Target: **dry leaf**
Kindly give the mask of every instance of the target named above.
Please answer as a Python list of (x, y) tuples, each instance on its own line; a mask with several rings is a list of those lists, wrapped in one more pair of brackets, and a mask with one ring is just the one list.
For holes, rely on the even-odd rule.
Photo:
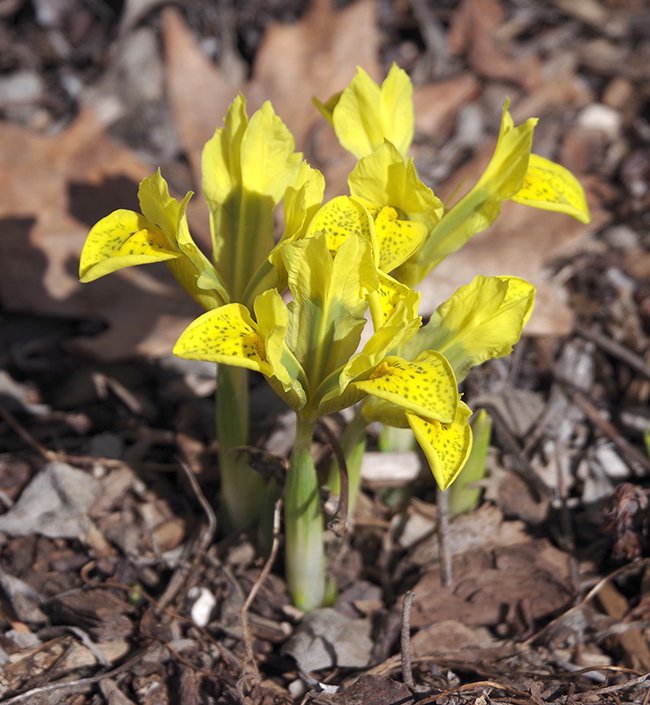
[(11, 124), (0, 124), (0, 191), (3, 195), (0, 205), (0, 258), (7, 264), (0, 279), (0, 299), (7, 310), (105, 319), (110, 326), (101, 336), (84, 342), (84, 347), (106, 359), (125, 357), (137, 353), (156, 356), (167, 354), (186, 323), (198, 313), (196, 306), (176, 285), (165, 267), (151, 267), (126, 270), (87, 286), (78, 283), (78, 258), (88, 229), (100, 218), (117, 208), (137, 208), (137, 183), (150, 171), (132, 152), (109, 137), (92, 112), (86, 111), (64, 132), (53, 137), (44, 136)]
[(444, 136), (449, 132), (449, 127), (459, 109), (479, 96), (481, 85), (475, 76), (469, 73), (464, 73), (449, 80), (425, 85), (415, 89), (414, 94), (415, 125), (417, 132), (437, 138)]
[(253, 73), (253, 83), (248, 92), (253, 103), (269, 99), (294, 135), (299, 149), (307, 149), (309, 135), (315, 125), (324, 121), (311, 104), (312, 95), (326, 100), (334, 93), (343, 89), (353, 77), (357, 66), (361, 66), (375, 79), (382, 77), (378, 61), (379, 35), (375, 16), (376, 6), (374, 0), (359, 0), (343, 10), (335, 10), (332, 0), (314, 0), (311, 7), (300, 21), (291, 25), (277, 24), (268, 27), (258, 52)]
[(501, 46), (496, 36), (498, 28), (502, 25), (504, 17), (503, 9), (497, 0), (463, 0), (460, 7), (454, 14), (449, 34), (449, 46), (452, 53), (458, 55), (466, 53), (469, 64), (478, 75), (492, 79), (513, 81), (529, 89), (534, 89), (538, 85), (540, 70), (540, 62), (537, 56), (527, 55), (514, 58)]
[(504, 618), (504, 608), (509, 605), (520, 605), (531, 620), (541, 619), (566, 606), (572, 595), (569, 574), (569, 557), (554, 547), (544, 539), (535, 539), (524, 543), (498, 547), (489, 552), (481, 549), (454, 557), (454, 584), (449, 587), (441, 586), (439, 568), (426, 573), (413, 589), (417, 597), (413, 605), (411, 624), (415, 627), (429, 625), (438, 621), (452, 619), (468, 626), (497, 626)]
[(170, 6), (162, 13), (162, 25), (165, 50), (165, 74), (167, 93), (173, 113), (176, 130), (191, 166), (195, 185), (201, 185), (201, 152), (205, 143), (221, 125), (229, 105), (236, 95), (240, 86), (238, 82), (232, 80), (213, 64), (201, 49), (194, 35), (186, 24), (179, 10)]

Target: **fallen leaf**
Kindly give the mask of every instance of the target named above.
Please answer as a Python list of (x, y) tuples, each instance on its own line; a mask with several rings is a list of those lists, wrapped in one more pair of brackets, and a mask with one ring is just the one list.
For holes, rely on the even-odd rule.
[(91, 111), (84, 111), (64, 133), (50, 137), (7, 123), (0, 124), (0, 256), (7, 265), (0, 280), (0, 299), (7, 310), (96, 319), (100, 316), (109, 324), (107, 330), (95, 338), (83, 341), (79, 346), (106, 359), (124, 358), (135, 353), (153, 356), (167, 355), (186, 323), (199, 312), (195, 304), (180, 290), (164, 266), (123, 270), (105, 279), (83, 286), (78, 281), (78, 257), (88, 230), (97, 220), (117, 208), (137, 208), (137, 184), (150, 170), (128, 149), (109, 137)]
[(327, 696), (326, 702), (330, 705), (393, 705), (397, 703), (408, 702), (412, 700), (412, 694), (405, 684), (401, 683), (382, 675), (372, 675), (364, 674), (348, 687), (344, 687), (337, 693)]
[(254, 105), (268, 98), (294, 135), (298, 149), (307, 150), (309, 136), (315, 125), (323, 123), (323, 119), (310, 102), (313, 95), (325, 100), (346, 86), (355, 74), (357, 66), (362, 66), (370, 76), (376, 79), (382, 78), (378, 61), (379, 35), (376, 19), (376, 3), (372, 0), (360, 0), (341, 10), (335, 10), (333, 0), (314, 0), (310, 8), (300, 21), (293, 24), (273, 24), (267, 28), (256, 58), (253, 74), (253, 81), (247, 92)]
[(0, 530), (14, 536), (22, 536), (35, 533), (52, 538), (78, 538), (86, 533), (90, 522), (87, 515), (89, 510), (100, 494), (100, 483), (90, 475), (61, 462), (52, 462), (36, 475), (10, 510), (0, 517)]
[(497, 30), (503, 24), (504, 12), (498, 0), (463, 0), (458, 10), (454, 13), (448, 39), (451, 53), (456, 55), (467, 54), (468, 63), (478, 75), (491, 79), (513, 81), (529, 89), (535, 88), (539, 82), (540, 66), (540, 59), (533, 54), (514, 57), (497, 40)]
[(436, 138), (440, 138), (448, 134), (450, 126), (459, 109), (466, 104), (477, 98), (481, 90), (481, 86), (477, 78), (472, 73), (464, 73), (451, 79), (418, 87), (414, 90), (414, 97), (415, 127), (417, 132)]
[(572, 596), (569, 573), (569, 557), (554, 547), (546, 539), (536, 539), (510, 546), (502, 546), (490, 551), (478, 550), (455, 556), (453, 562), (454, 584), (448, 587), (442, 587), (439, 568), (426, 572), (413, 589), (417, 597), (413, 604), (411, 621), (412, 627), (425, 626), (450, 618), (467, 626), (495, 626), (503, 621), (505, 610), (509, 605), (522, 605), (531, 620), (541, 619), (566, 606)]
[(185, 22), (177, 7), (167, 7), (162, 14), (162, 28), (165, 51), (165, 74), (167, 94), (172, 108), (176, 130), (191, 166), (195, 185), (201, 185), (201, 153), (205, 143), (221, 125), (229, 105), (241, 86), (213, 64), (201, 49), (194, 35)]
[(411, 640), (412, 655), (417, 658), (422, 657), (441, 656), (449, 660), (462, 660), (476, 662), (482, 660), (490, 662), (503, 657), (513, 650), (492, 638), (489, 631), (483, 627), (471, 627), (450, 618), (430, 625), (418, 631)]

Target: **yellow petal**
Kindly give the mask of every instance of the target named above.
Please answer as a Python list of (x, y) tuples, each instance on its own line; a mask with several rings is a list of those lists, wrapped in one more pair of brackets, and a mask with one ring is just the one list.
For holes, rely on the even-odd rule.
[(266, 375), (272, 374), (267, 358), (264, 341), (257, 325), (246, 308), (242, 304), (233, 303), (209, 311), (193, 321), (183, 332), (174, 346), (173, 353), (182, 358), (203, 360), (242, 367), (261, 372)]
[(486, 277), (478, 275), (468, 284), (458, 289), (452, 297), (439, 306), (428, 322), (406, 346), (403, 352), (407, 357), (415, 356), (423, 350), (433, 349), (444, 354), (454, 369), (457, 379), (462, 380), (471, 367), (493, 358), (507, 356), (512, 350), (512, 346), (519, 340), (524, 325), (533, 310), (535, 288), (524, 280), (514, 277)]
[(276, 384), (272, 385), (281, 397), (285, 399), (291, 408), (298, 409), (303, 406), (306, 400), (305, 388), (306, 384), (305, 374), (295, 356), (288, 347), (286, 340), (289, 322), (289, 314), (287, 306), (279, 292), (275, 289), (269, 289), (256, 297), (254, 307), (256, 317), (260, 332), (265, 341), (266, 357), (273, 372), (273, 377), (281, 388), (279, 392)]
[(140, 214), (127, 210), (117, 210), (99, 221), (90, 231), (85, 242), (80, 259), (79, 273), (81, 282), (89, 282), (107, 274), (126, 267), (154, 262), (169, 260), (181, 256), (178, 252), (170, 250), (163, 233)]
[(424, 223), (429, 230), (436, 225), (443, 213), (442, 203), (434, 194), (419, 178), (412, 159), (405, 159), (390, 142), (384, 142), (369, 155), (359, 161), (349, 176), (348, 181), (351, 196), (366, 204), (372, 204), (378, 209), (384, 206), (391, 206), (401, 212), (401, 217)]
[(583, 188), (573, 174), (563, 166), (535, 154), (531, 154), (522, 187), (512, 198), (515, 202), (542, 209), (568, 214), (583, 223), (589, 223), (590, 215)]
[(246, 114), (246, 100), (240, 93), (233, 101), (228, 110), (224, 122), (224, 127), (216, 130), (212, 138), (205, 144), (202, 154), (202, 190), (211, 210), (226, 202), (229, 196), (241, 182), (242, 178), (241, 167), (241, 144), (244, 132), (248, 125), (248, 118)]
[(472, 443), (472, 432), (468, 421), (471, 411), (464, 402), (460, 402), (453, 423), (445, 424), (434, 421), (423, 419), (416, 415), (407, 412), (407, 420), (414, 434), (428, 461), (435, 480), (441, 489), (445, 490), (451, 485), (461, 471), (470, 452)]
[(241, 162), (242, 182), (244, 190), (253, 193), (269, 196), (275, 205), (279, 202), (302, 160), (302, 154), (294, 152), (294, 137), (280, 118), (276, 115), (270, 102), (266, 101), (252, 116), (242, 138), (241, 149)]
[(401, 154), (406, 155), (413, 139), (414, 123), (412, 96), (412, 85), (409, 77), (404, 71), (393, 64), (386, 79), (380, 88), (360, 67), (351, 83), (345, 88), (332, 112), (332, 119), (336, 134), (342, 146), (353, 154), (359, 159), (368, 155), (386, 140), (394, 144)]
[(401, 302), (405, 302), (410, 311), (419, 304), (420, 294), (391, 276), (380, 271), (378, 275), (379, 288), (369, 293), (369, 302), (374, 326), (376, 331), (387, 324)]
[(384, 206), (375, 219), (375, 229), (379, 250), (379, 269), (388, 273), (401, 264), (419, 248), (428, 233), (427, 227), (422, 223), (399, 218), (396, 210), (390, 206)]
[(324, 232), (327, 239), (327, 246), (331, 253), (336, 253), (344, 241), (351, 235), (358, 235), (369, 241), (375, 236), (368, 211), (363, 206), (347, 196), (339, 196), (329, 201), (320, 208), (311, 221), (307, 233), (307, 237), (312, 237), (315, 233)]
[(411, 363), (397, 356), (389, 356), (376, 367), (367, 380), (354, 382), (353, 386), (367, 393), (395, 404), (407, 411), (429, 419), (434, 419), (447, 423), (453, 420), (458, 402), (457, 384), (451, 367), (443, 355), (433, 351), (426, 351)]

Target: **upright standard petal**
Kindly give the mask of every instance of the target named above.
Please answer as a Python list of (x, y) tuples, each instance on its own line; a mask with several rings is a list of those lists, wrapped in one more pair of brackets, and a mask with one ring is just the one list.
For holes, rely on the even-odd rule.
[(332, 120), (336, 134), (342, 146), (359, 159), (370, 154), (386, 140), (391, 141), (402, 155), (406, 155), (412, 142), (414, 130), (414, 118), (412, 98), (412, 85), (407, 73), (394, 64), (380, 88), (363, 69), (359, 68), (357, 74), (350, 84), (344, 89), (332, 110)]
[(393, 206), (404, 218), (422, 223), (430, 230), (437, 224), (443, 213), (443, 205), (430, 188), (421, 181), (412, 159), (406, 159), (391, 142), (385, 141), (370, 154), (360, 160), (349, 175), (348, 180), (351, 196), (380, 209), (384, 206)]
[[(232, 300), (238, 300), (250, 305), (266, 281), (267, 272), (264, 264), (274, 245), (274, 210), (299, 171), (302, 155), (294, 151), (294, 141), (292, 135), (267, 101), (249, 120), (246, 114), (244, 97), (238, 96), (229, 110), (224, 124), (205, 145), (202, 157), (202, 186), (210, 209), (213, 244), (213, 258)], [(254, 278), (257, 286), (249, 286)]]
[(421, 328), (401, 352), (408, 357), (414, 356), (425, 350), (436, 350), (444, 354), (452, 366), (458, 380), (463, 380), (471, 367), (482, 363), (489, 359), (509, 355), (522, 333), (523, 327), (532, 313), (535, 295), (535, 288), (524, 280), (514, 277), (487, 277), (478, 275), (469, 284), (459, 288), (452, 297), (439, 306), (425, 326)]

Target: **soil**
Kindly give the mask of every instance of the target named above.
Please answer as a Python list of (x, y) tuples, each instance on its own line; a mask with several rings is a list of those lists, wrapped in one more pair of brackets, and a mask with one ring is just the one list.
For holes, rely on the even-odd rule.
[[(464, 384), (465, 401), (490, 413), (494, 432), (478, 506), (444, 524), (440, 496), (413, 450), (397, 456), (381, 454), (372, 435), (362, 495), (347, 531), (327, 539), (339, 596), (332, 606), (305, 616), (291, 605), (283, 578), (281, 549), (269, 560), (258, 554), (254, 536), (225, 534), (215, 501), (219, 481), (214, 422), (214, 368), (185, 363), (169, 355), (175, 332), (192, 310), (175, 306), (164, 281), (150, 280), (139, 303), (151, 313), (139, 323), (117, 306), (105, 315), (94, 299), (52, 294), (71, 274), (56, 252), (75, 253), (85, 228), (114, 208), (132, 206), (137, 178), (161, 164), (179, 192), (194, 185), (192, 141), (174, 83), (169, 37), (188, 37), (231, 83), (260, 91), (271, 34), (281, 32), (285, 44), (312, 41), (304, 2), (186, 2), (173, 17), (165, 0), (0, 0), (0, 149), (1, 177), (0, 244), (6, 275), (0, 298), (0, 703), (142, 705), (232, 703), (535, 703), (649, 703), (650, 697), (650, 70), (650, 10), (642, 0), (592, 0), (583, 3), (480, 0), (347, 3), (328, 12), (334, 45), (346, 32), (371, 31), (381, 73), (395, 60), (409, 71), (420, 94), (416, 162), (436, 191), (451, 188), (478, 163), (496, 128), (503, 95), (510, 95), (517, 119), (540, 114), (539, 150), (570, 167), (587, 187), (594, 218), (587, 230), (536, 212), (522, 223), (504, 207), (505, 229), (492, 242), (498, 260), (510, 227), (535, 234), (513, 257), (540, 277), (539, 316), (512, 356), (475, 368)], [(250, 452), (263, 471), (283, 472), (292, 420), (259, 379), (251, 380), (255, 429)], [(304, 125), (304, 147), (335, 180), (337, 161), (324, 159), (322, 136)], [(364, 3), (376, 14), (371, 28), (349, 25)], [(313, 450), (325, 466), (331, 450), (324, 435)], [(295, 93), (326, 95), (327, 87), (296, 84)], [(470, 257), (450, 265), (464, 276), (477, 262)], [(113, 165), (98, 173), (92, 151)], [(89, 127), (88, 108), (99, 114), (101, 127)], [(125, 293), (114, 288), (103, 299), (108, 305)], [(337, 499), (324, 498), (333, 517)], [(361, 48), (347, 46), (352, 63)]]

